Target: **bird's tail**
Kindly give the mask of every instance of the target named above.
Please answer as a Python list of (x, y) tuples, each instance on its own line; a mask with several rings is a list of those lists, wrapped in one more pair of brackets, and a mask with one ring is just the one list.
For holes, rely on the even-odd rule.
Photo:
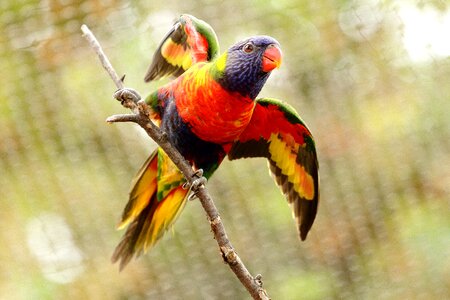
[(163, 151), (160, 147), (154, 151), (141, 168), (135, 178), (128, 202), (123, 212), (122, 219), (117, 228), (121, 229), (129, 225), (121, 241), (116, 248), (112, 258), (113, 263), (120, 261), (120, 269), (123, 269), (134, 256), (138, 256), (156, 243), (162, 237), (164, 233), (174, 222), (184, 206), (186, 202), (187, 195), (189, 191), (182, 187), (184, 179), (181, 173)]

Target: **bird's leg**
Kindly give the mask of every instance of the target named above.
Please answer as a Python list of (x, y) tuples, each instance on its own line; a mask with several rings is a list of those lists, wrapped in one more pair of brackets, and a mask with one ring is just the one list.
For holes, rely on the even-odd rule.
[(113, 95), (114, 98), (121, 102), (121, 104), (125, 107), (129, 108), (133, 108), (141, 99), (141, 97), (137, 91), (131, 88), (124, 88), (117, 90)]
[(199, 170), (196, 170), (192, 177), (193, 179), (190, 184), (191, 191), (192, 191), (191, 195), (189, 195), (188, 199), (189, 201), (194, 200), (197, 196), (198, 191), (202, 188), (203, 188), (207, 181), (207, 180), (203, 175), (203, 170), (201, 169), (197, 169)]

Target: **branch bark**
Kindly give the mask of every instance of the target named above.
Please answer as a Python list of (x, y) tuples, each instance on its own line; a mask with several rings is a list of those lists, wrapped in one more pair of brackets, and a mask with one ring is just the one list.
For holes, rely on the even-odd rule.
[[(235, 274), (242, 284), (248, 291), (253, 299), (270, 299), (267, 293), (262, 287), (261, 275), (252, 276), (240, 258), (229, 240), (224, 226), (222, 222), (218, 211), (206, 187), (202, 183), (195, 192), (201, 203), (201, 204), (207, 215), (211, 228), (224, 260)], [(110, 123), (119, 122), (134, 122), (141, 126), (152, 139), (162, 148), (184, 175), (188, 183), (192, 186), (198, 178), (191, 166), (173, 146), (169, 142), (165, 133), (151, 121), (147, 104), (142, 100), (137, 102), (133, 100), (140, 99), (140, 96), (136, 93), (136, 99), (122, 99), (121, 104), (125, 107), (131, 109), (132, 114), (113, 115), (106, 120)], [(124, 89), (123, 80), (118, 76), (94, 35), (87, 26), (83, 24), (81, 28), (83, 35), (97, 54), (103, 66), (110, 76), (118, 89), (117, 93)]]

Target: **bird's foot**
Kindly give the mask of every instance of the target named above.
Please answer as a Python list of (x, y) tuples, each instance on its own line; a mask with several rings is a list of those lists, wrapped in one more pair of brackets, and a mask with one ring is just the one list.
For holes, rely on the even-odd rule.
[(186, 183), (185, 182), (185, 187), (189, 185), (192, 192), (189, 196), (187, 200), (191, 201), (198, 197), (197, 196), (197, 195), (200, 189), (202, 189), (207, 182), (207, 180), (203, 175), (203, 170), (201, 169), (197, 169), (193, 175), (193, 179), (190, 184)]
[(113, 95), (114, 98), (121, 102), (121, 103), (124, 107), (131, 108), (137, 104), (141, 98), (140, 94), (135, 90), (131, 88), (124, 88), (117, 90)]

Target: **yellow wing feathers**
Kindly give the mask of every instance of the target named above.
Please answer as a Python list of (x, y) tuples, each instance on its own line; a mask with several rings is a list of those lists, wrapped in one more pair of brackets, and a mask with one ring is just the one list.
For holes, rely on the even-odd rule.
[(175, 43), (172, 39), (167, 39), (164, 43), (161, 48), (161, 55), (166, 59), (168, 63), (172, 64), (172, 65), (180, 67), (186, 70), (192, 65), (192, 61), (191, 54), (188, 48), (184, 45)]
[(116, 228), (122, 229), (128, 225), (137, 217), (148, 204), (152, 195), (155, 193), (157, 187), (157, 183), (156, 179), (157, 175), (157, 150), (150, 155), (150, 156), (143, 165), (136, 176), (132, 184), (132, 189), (130, 192), (130, 196), (129, 201), (126, 206), (123, 212), (121, 221)]
[(165, 231), (169, 229), (179, 215), (186, 202), (186, 196), (188, 191), (182, 188), (183, 187), (179, 187), (171, 191), (171, 192), (164, 200), (159, 202), (154, 212), (150, 223), (149, 224), (148, 230), (145, 230), (144, 233), (138, 243), (143, 245), (143, 250), (145, 251), (152, 246), (161, 238)]
[(301, 145), (297, 144), (293, 147), (289, 145), (277, 134), (272, 134), (270, 138), (269, 151), (272, 160), (285, 176), (286, 175), (289, 182), (292, 183), (294, 190), (303, 198), (307, 200), (313, 200), (315, 195), (314, 180), (312, 176), (305, 170), (304, 166), (297, 163), (298, 150)]
[(163, 236), (164, 232), (170, 228), (183, 208), (186, 202), (186, 197), (189, 191), (182, 188), (183, 176), (173, 163), (159, 147), (147, 160), (138, 173), (134, 181), (134, 185), (130, 193), (130, 199), (123, 213), (122, 219), (118, 226), (119, 229), (129, 226), (126, 231), (122, 240), (116, 248), (112, 258), (113, 262), (120, 261), (120, 267), (121, 269), (130, 261), (133, 256), (137, 256), (151, 247)]

